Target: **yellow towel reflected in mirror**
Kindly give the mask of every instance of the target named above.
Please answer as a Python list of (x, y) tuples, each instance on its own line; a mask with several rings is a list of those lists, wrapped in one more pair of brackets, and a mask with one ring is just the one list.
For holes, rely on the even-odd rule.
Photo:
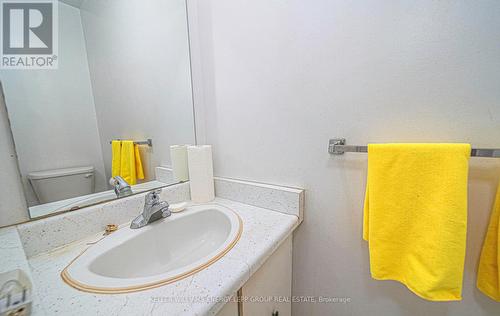
[(132, 140), (121, 141), (115, 140), (112, 143), (112, 177), (120, 176), (131, 185), (136, 184), (138, 179), (144, 179), (144, 173), (141, 159), (138, 147)]

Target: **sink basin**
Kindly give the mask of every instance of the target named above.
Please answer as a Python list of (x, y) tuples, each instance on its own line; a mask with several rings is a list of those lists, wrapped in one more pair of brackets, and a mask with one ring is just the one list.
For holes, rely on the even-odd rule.
[(77, 257), (62, 271), (61, 276), (65, 282), (73, 287), (83, 291), (97, 293), (125, 293), (148, 289), (174, 282), (193, 274), (205, 268), (226, 254), (238, 241), (242, 231), (242, 222), (238, 215), (230, 209), (216, 204), (208, 204), (189, 207), (181, 213), (174, 213), (169, 217), (155, 222), (139, 229), (122, 228), (90, 247)]

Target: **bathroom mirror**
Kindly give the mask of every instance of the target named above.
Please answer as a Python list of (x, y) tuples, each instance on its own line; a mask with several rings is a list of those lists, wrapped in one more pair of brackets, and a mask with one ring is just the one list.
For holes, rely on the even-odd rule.
[[(195, 140), (186, 8), (185, 0), (162, 0), (140, 1), (62, 0), (56, 3), (58, 15), (54, 15), (57, 38), (57, 69), (0, 69), (0, 78), (2, 87), (0, 149), (6, 163), (2, 165), (2, 175), (8, 175), (10, 201), (3, 201), (0, 227), (84, 207), (118, 198), (113, 186), (120, 183), (113, 180), (112, 159), (129, 159), (124, 163), (136, 167), (137, 181), (129, 181), (134, 194), (170, 184), (175, 181), (167, 176), (160, 179), (155, 175), (157, 167), (170, 167), (169, 146), (176, 144), (194, 144)], [(111, 140), (124, 140), (135, 141), (135, 146), (125, 148), (125, 143), (119, 144), (117, 152), (112, 152)], [(30, 31), (29, 40), (35, 39), (35, 45), (45, 45), (39, 33)], [(138, 160), (142, 165), (144, 180), (139, 174)]]

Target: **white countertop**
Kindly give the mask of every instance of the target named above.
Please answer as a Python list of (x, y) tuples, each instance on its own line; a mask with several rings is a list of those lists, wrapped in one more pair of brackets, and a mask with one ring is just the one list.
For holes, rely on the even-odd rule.
[[(214, 202), (230, 208), (239, 214), (243, 222), (243, 232), (240, 240), (226, 255), (205, 269), (191, 276), (168, 285), (140, 292), (124, 294), (95, 294), (78, 291), (64, 283), (59, 274), (81, 251), (88, 247), (87, 243), (103, 237), (101, 233), (32, 257), (28, 259), (33, 283), (40, 299), (33, 314), (61, 315), (215, 315), (225, 303), (220, 299), (234, 294), (293, 231), (299, 225), (299, 218), (295, 216), (220, 198), (216, 198)], [(0, 261), (2, 267), (6, 259), (3, 255), (4, 249), (0, 248), (2, 254)], [(9, 233), (0, 234), (0, 246), (3, 242), (3, 236)]]
[[(32, 274), (20, 239), (16, 227), (9, 227), (0, 229), (0, 273), (6, 272), (17, 269), (23, 270), (30, 279), (32, 283), (34, 283)], [(36, 288), (36, 284), (32, 284), (32, 296), (33, 300), (32, 305), (33, 310), (32, 315), (44, 315), (44, 311), (40, 304), (41, 302), (38, 296), (38, 292)]]

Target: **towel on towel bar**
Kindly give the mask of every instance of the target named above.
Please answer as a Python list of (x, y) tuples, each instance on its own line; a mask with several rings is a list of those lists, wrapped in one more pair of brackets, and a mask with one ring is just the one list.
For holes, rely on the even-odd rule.
[(112, 177), (120, 176), (131, 185), (137, 184), (137, 179), (144, 179), (144, 174), (141, 160), (137, 144), (136, 146), (133, 141), (121, 141), (113, 140), (112, 143)]
[(448, 301), (461, 299), (462, 284), (465, 252), (467, 217), (467, 187), (468, 165), (471, 149), (470, 144), (369, 144), (368, 149), (368, 173), (364, 212), (363, 237), (369, 244), (370, 264), (371, 274), (374, 279), (399, 281), (421, 298), (433, 301)]
[(492, 299), (500, 302), (500, 233), (499, 229), (500, 221), (500, 184), (497, 189), (496, 200), (492, 212), (485, 240), (483, 246), (479, 264), (477, 283), (477, 287), (486, 295)]

